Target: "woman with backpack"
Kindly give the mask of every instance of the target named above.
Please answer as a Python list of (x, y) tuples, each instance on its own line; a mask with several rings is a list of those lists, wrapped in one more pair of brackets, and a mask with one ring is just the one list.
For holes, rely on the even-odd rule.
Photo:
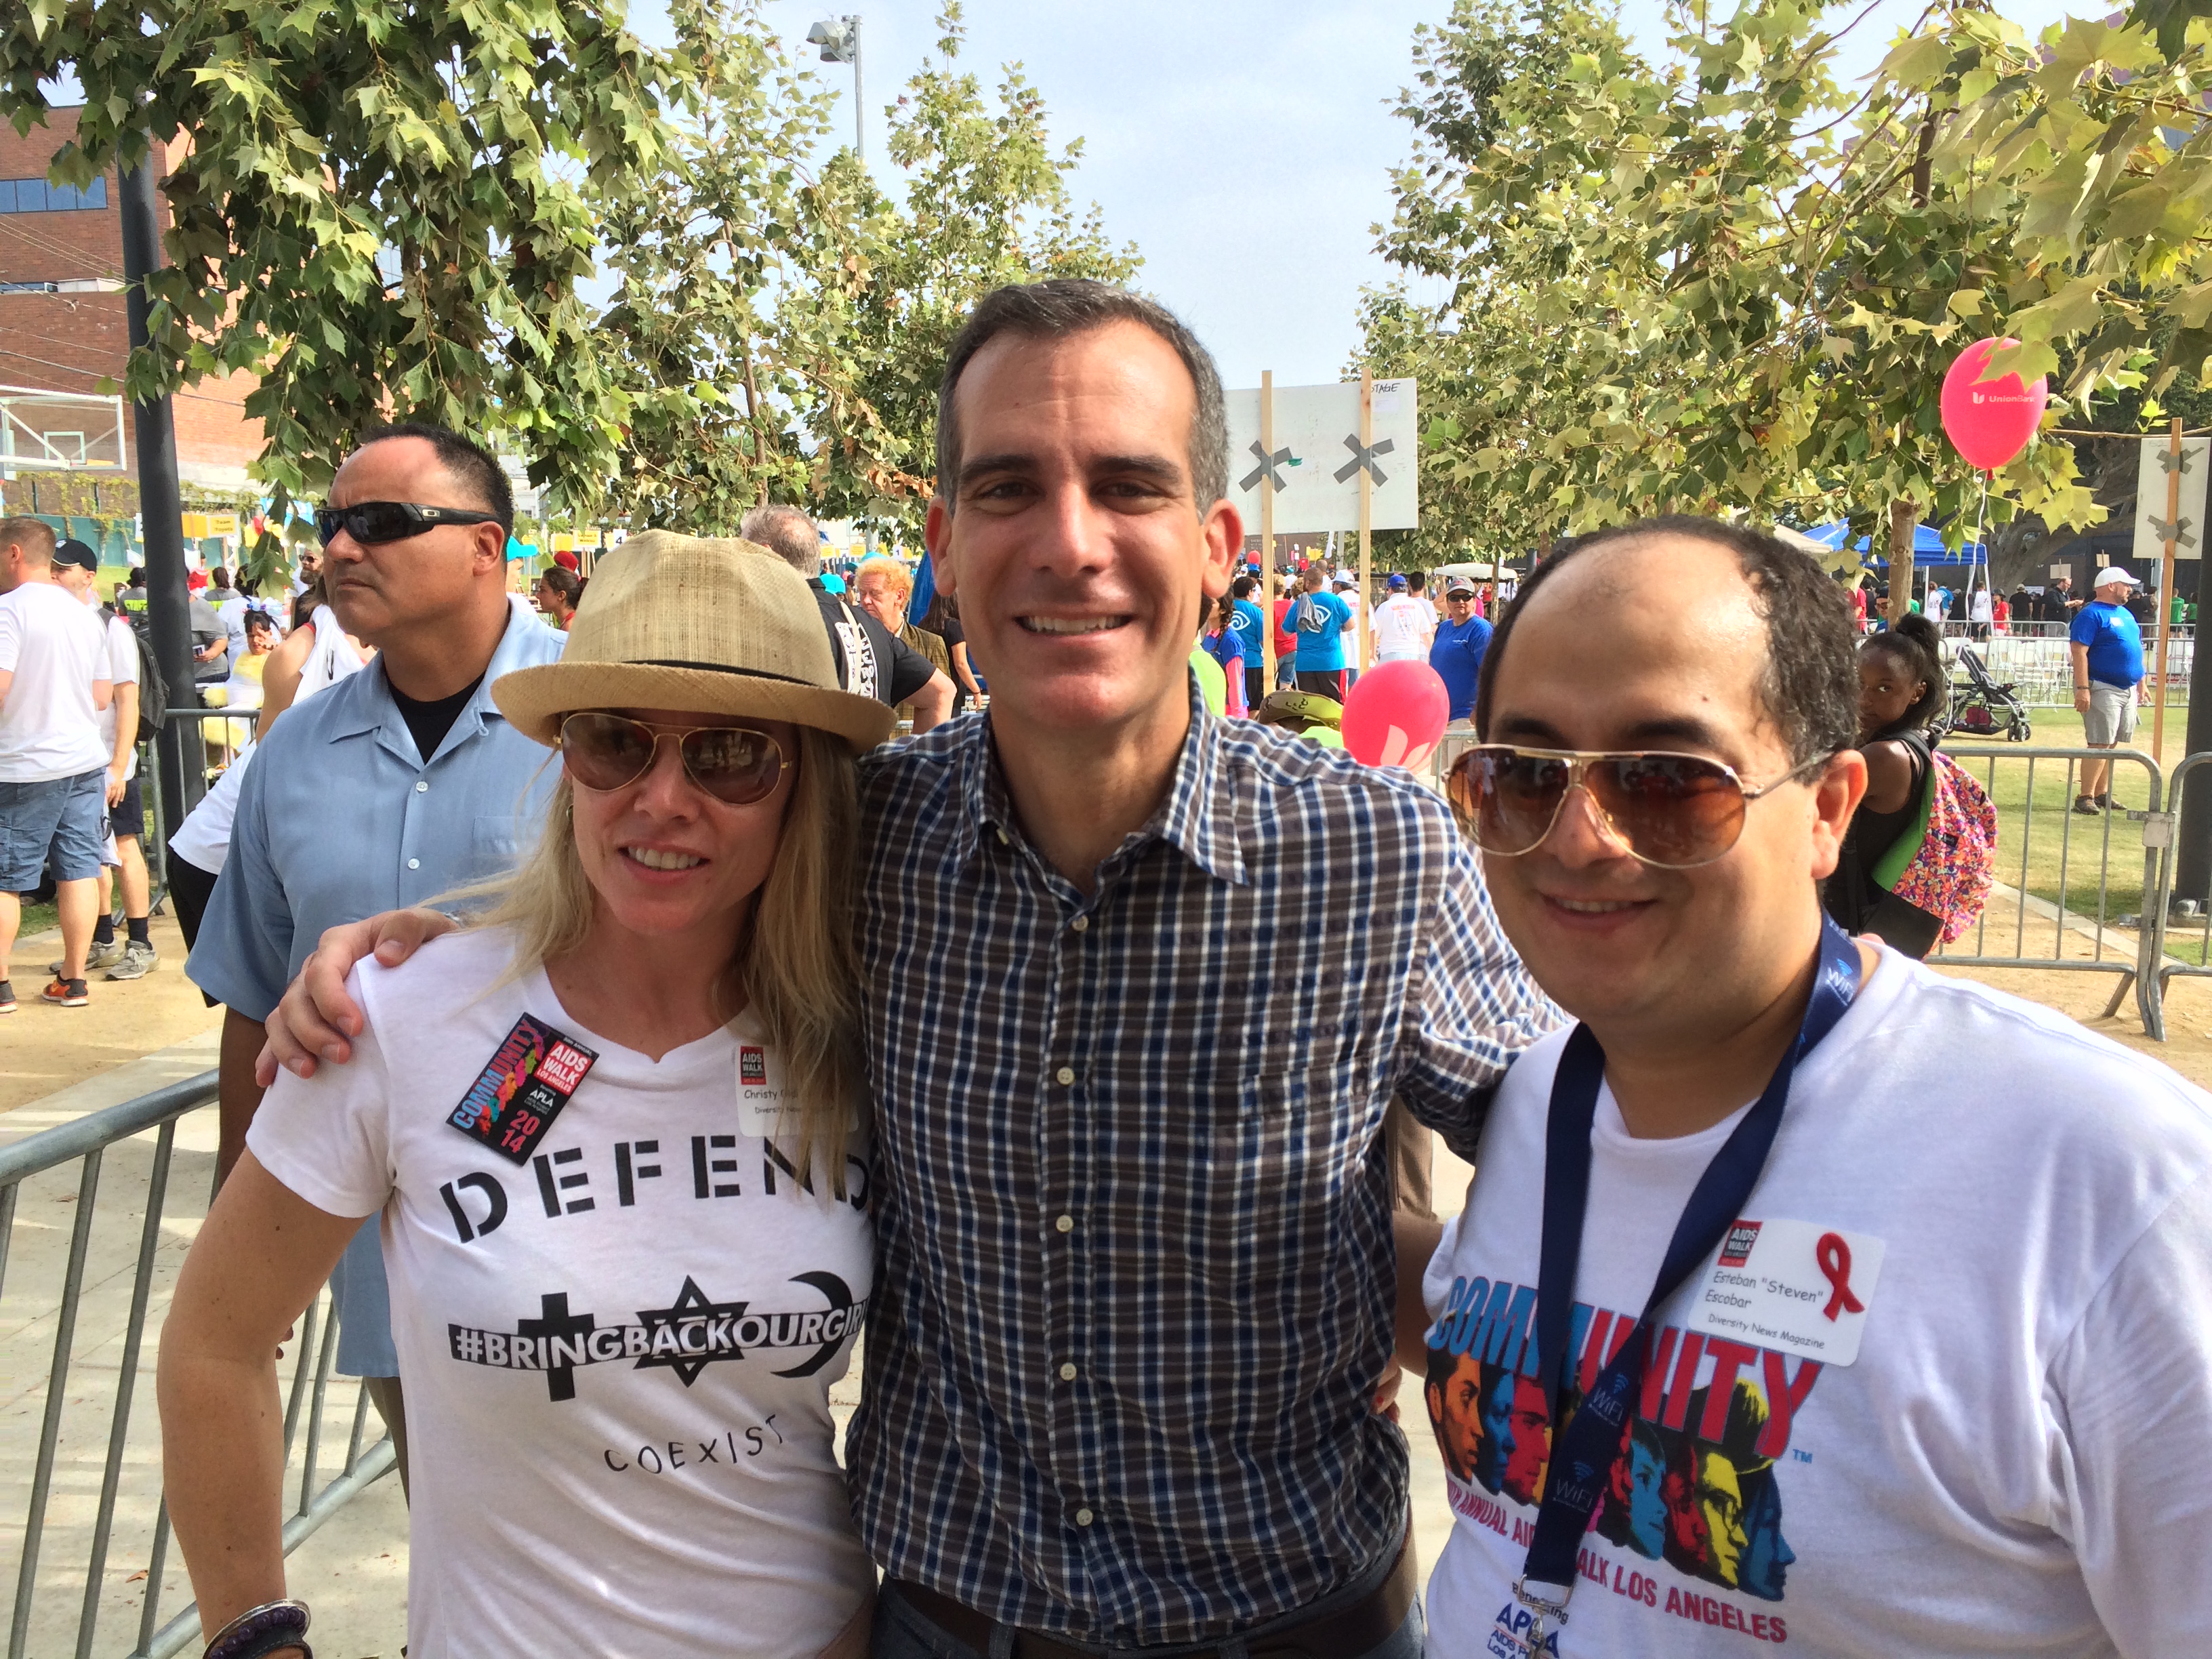
[(1941, 659), (1938, 627), (1924, 617), (1908, 614), (1885, 631), (1867, 636), (1858, 650), (1861, 690), (1858, 747), (1867, 763), (1868, 789), (1849, 827), (1834, 875), (1826, 882), (1824, 902), (1828, 913), (1850, 933), (1874, 934), (1905, 954), (1924, 959), (1944, 932), (1946, 918), (1909, 901), (1883, 882), (1909, 837), (1917, 842), (1924, 835), (1936, 764), (1928, 726), (1945, 709), (1949, 680)]

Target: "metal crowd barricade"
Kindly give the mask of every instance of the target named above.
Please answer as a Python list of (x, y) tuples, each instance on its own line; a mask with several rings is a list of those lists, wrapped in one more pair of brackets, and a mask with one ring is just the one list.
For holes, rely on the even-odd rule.
[[(2145, 963), (2156, 971), (2146, 974), (2162, 1007), (2166, 986), (2176, 976), (2212, 976), (2212, 906), (2202, 907), (2197, 916), (2178, 919), (2171, 914), (2179, 871), (2178, 836), (2170, 836), (2162, 858), (2155, 902), (2145, 913), (2151, 926)], [(2168, 796), (2177, 813), (2191, 775), (2212, 764), (2212, 751), (2189, 754), (2173, 769)], [(2175, 946), (2190, 954), (2177, 956), (2172, 952)], [(2177, 929), (2177, 919), (2185, 923)]]
[[(2160, 863), (2170, 844), (2172, 815), (2166, 810), (2160, 769), (2152, 757), (2137, 750), (1945, 744), (1942, 751), (1981, 783), (1996, 805), (1999, 828), (1994, 884), (1988, 907), (1957, 945), (1930, 954), (1933, 963), (2112, 973), (2120, 979), (2104, 1014), (2115, 1015), (2132, 988), (2146, 1035), (2164, 1039), (2158, 976), (2147, 971), (2156, 957), (2156, 913), (2162, 913)], [(2114, 767), (2108, 787), (2140, 769), (2145, 806), (2139, 811), (2124, 805), (2137, 793), (2124, 786), (2112, 791), (2124, 804), (2092, 817), (2072, 811), (2081, 761), (2109, 760)], [(2131, 909), (2124, 903), (2137, 854), (2142, 857), (2140, 895)], [(2058, 782), (2056, 801), (2038, 811), (2037, 788)], [(2077, 892), (2093, 880), (2094, 893), (2077, 901)]]
[[(18, 1401), (40, 1407), (39, 1433), (25, 1492), (18, 1454), (0, 1451), (0, 1496), (25, 1501), (6, 1658), (95, 1654), (102, 1616), (137, 1616), (131, 1659), (160, 1659), (190, 1646), (200, 1634), (197, 1609), (188, 1603), (161, 1620), (171, 1531), (160, 1480), (158, 1421), (139, 1406), (148, 1325), (166, 1308), (178, 1264), (204, 1208), (170, 1198), (179, 1165), (179, 1125), (216, 1102), (216, 1073), (210, 1072), (52, 1128), (0, 1150), (0, 1329), (19, 1353), (53, 1327), (44, 1386), (21, 1389)], [(298, 1498), (283, 1523), (287, 1554), (395, 1464), (388, 1437), (364, 1448), (370, 1401), (352, 1378), (332, 1386), (337, 1326), (324, 1294), (307, 1311), (296, 1331), (283, 1425), (288, 1486), (296, 1474)], [(52, 1206), (73, 1203), (58, 1286), (26, 1287), (24, 1256), (55, 1244)], [(101, 1185), (131, 1184), (143, 1173), (146, 1189), (132, 1252), (128, 1215), (102, 1218)], [(325, 1423), (335, 1406), (349, 1439), (341, 1467), (326, 1482)], [(144, 1561), (143, 1570), (111, 1583), (110, 1557)], [(213, 1152), (186, 1148), (186, 1167), (202, 1165), (212, 1185)], [(68, 1596), (78, 1599), (73, 1628), (65, 1610)], [(39, 1620), (40, 1601), (64, 1609)], [(119, 1636), (105, 1650), (121, 1653)]]

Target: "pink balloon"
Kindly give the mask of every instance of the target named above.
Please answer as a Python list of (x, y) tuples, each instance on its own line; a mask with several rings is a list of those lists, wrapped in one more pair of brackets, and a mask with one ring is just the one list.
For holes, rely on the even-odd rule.
[(2025, 386), (2016, 372), (1985, 383), (1980, 379), (1991, 356), (2001, 348), (2019, 343), (2010, 339), (1978, 341), (1961, 352), (1947, 372), (1941, 392), (1941, 415), (1944, 428), (1958, 453), (1975, 468), (1991, 472), (2019, 454), (2036, 431), (2047, 399), (2047, 376)]
[(1378, 665), (1362, 674), (1345, 702), (1340, 729), (1346, 750), (1363, 763), (1417, 768), (1426, 763), (1438, 744), (1449, 720), (1449, 697), (1441, 677), (1425, 662), (1394, 661)]

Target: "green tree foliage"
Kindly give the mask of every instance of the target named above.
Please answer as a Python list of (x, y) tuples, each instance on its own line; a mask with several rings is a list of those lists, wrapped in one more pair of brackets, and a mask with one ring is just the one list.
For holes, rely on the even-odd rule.
[(769, 498), (804, 502), (822, 514), (915, 525), (933, 485), (935, 398), (945, 349), (974, 301), (997, 285), (1060, 274), (1126, 281), (1139, 265), (1135, 252), (1107, 240), (1096, 207), (1079, 216), (1065, 185), (1082, 146), (1051, 147), (1043, 100), (1015, 64), (1007, 67), (994, 102), (957, 64), (965, 37), (957, 4), (939, 15), (939, 58), (925, 61), (890, 112), (888, 149), (898, 195), (880, 187), (848, 148), (817, 168), (810, 159), (830, 124), (830, 100), (812, 75), (767, 41), (754, 4), (681, 0), (673, 9), (685, 103), (665, 166), (609, 228), (610, 258), (623, 282), (603, 325), (618, 343), (636, 404), (623, 453), (617, 494), (637, 522), (730, 533), (749, 506)]
[(46, 108), (41, 84), (71, 76), (85, 95), (77, 137), (55, 162), (54, 177), (82, 184), (108, 162), (137, 163), (151, 139), (191, 143), (164, 185), (170, 264), (153, 281), (152, 349), (132, 356), (128, 390), (138, 398), (237, 369), (259, 378), (246, 411), (263, 422), (268, 444), (255, 469), (278, 501), (320, 492), (356, 432), (377, 420), (416, 416), (477, 432), (530, 456), (533, 478), (588, 496), (600, 488), (627, 407), (577, 289), (592, 272), (598, 218), (659, 164), (665, 66), (623, 30), (621, 6), (561, 6), (550, 0), (475, 0), (463, 5), (371, 0), (310, 5), (260, 0), (22, 0), (0, 21), (0, 67), (19, 132)]
[(1015, 63), (1004, 66), (994, 99), (987, 99), (976, 75), (957, 67), (966, 37), (959, 5), (948, 3), (939, 15), (938, 58), (926, 60), (890, 112), (887, 152), (902, 173), (902, 202), (880, 192), (857, 167), (850, 174), (854, 221), (866, 231), (866, 281), (852, 291), (843, 320), (857, 393), (875, 414), (880, 447), (871, 454), (847, 428), (853, 452), (817, 475), (829, 508), (917, 525), (935, 473), (934, 424), (944, 354), (969, 309), (984, 294), (1004, 284), (1072, 276), (1126, 284), (1142, 264), (1134, 246), (1113, 244), (1096, 204), (1079, 212), (1065, 182), (1083, 155), (1080, 139), (1054, 149), (1042, 96)]
[[(2063, 25), (2032, 46), (2016, 27), (1966, 5), (1932, 11), (1863, 93), (1837, 83), (1833, 33), (1810, 0), (1759, 0), (1719, 23), (1680, 12), (1667, 57), (1649, 62), (1625, 43), (1612, 11), (1574, 0), (1460, 0), (1449, 23), (1416, 36), (1416, 83), (1401, 100), (1416, 142), (1382, 246), (1395, 263), (1452, 285), (1441, 305), (1416, 307), (1402, 290), (1370, 299), (1366, 353), (1376, 371), (1422, 376), (1434, 501), (1455, 510), (1432, 533), (1456, 545), (1540, 545), (1553, 534), (1660, 510), (1739, 511), (1790, 521), (1935, 518), (1954, 543), (1973, 530), (1982, 483), (1942, 437), (1937, 392), (1948, 362), (1972, 340), (2010, 331), (2026, 344), (1995, 367), (2038, 372), (2065, 349), (2075, 371), (2059, 390), (2081, 418), (2097, 392), (2135, 383), (2150, 365), (2153, 325), (2172, 319), (2167, 367), (2203, 351), (2187, 298), (2202, 214), (2119, 212), (2132, 167), (2177, 204), (2212, 183), (2180, 163), (2212, 140), (2180, 107), (2203, 25), (2188, 24), (2185, 61), (2159, 60), (2147, 26)], [(1997, 475), (1989, 515), (2085, 525), (2103, 516), (2066, 443), (2045, 441)], [(2069, 187), (2080, 211), (2053, 217)], [(2111, 177), (2090, 179), (2100, 144)]]

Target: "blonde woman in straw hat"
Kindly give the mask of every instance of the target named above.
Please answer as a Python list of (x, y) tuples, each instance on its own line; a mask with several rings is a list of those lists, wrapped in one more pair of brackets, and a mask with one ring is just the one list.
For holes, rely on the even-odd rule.
[(592, 581), (561, 662), (507, 674), (492, 693), (509, 723), (556, 752), (562, 770), (538, 852), (503, 884), (461, 896), (489, 908), (399, 968), (362, 963), (350, 987), (373, 1022), (352, 1065), (278, 1081), (186, 1262), (162, 1341), (160, 1380), (168, 1501), (206, 1629), (223, 1659), (307, 1650), (305, 1607), (285, 1600), (278, 1489), (283, 1458), (274, 1353), (365, 1215), (379, 1212), (414, 1447), (409, 1627), (416, 1659), (458, 1655), (845, 1656), (865, 1652), (872, 1573), (855, 1539), (827, 1406), (872, 1291), (854, 975), (832, 860), (856, 833), (853, 756), (889, 735), (889, 709), (841, 690), (812, 595), (789, 566), (748, 544), (637, 537)]

